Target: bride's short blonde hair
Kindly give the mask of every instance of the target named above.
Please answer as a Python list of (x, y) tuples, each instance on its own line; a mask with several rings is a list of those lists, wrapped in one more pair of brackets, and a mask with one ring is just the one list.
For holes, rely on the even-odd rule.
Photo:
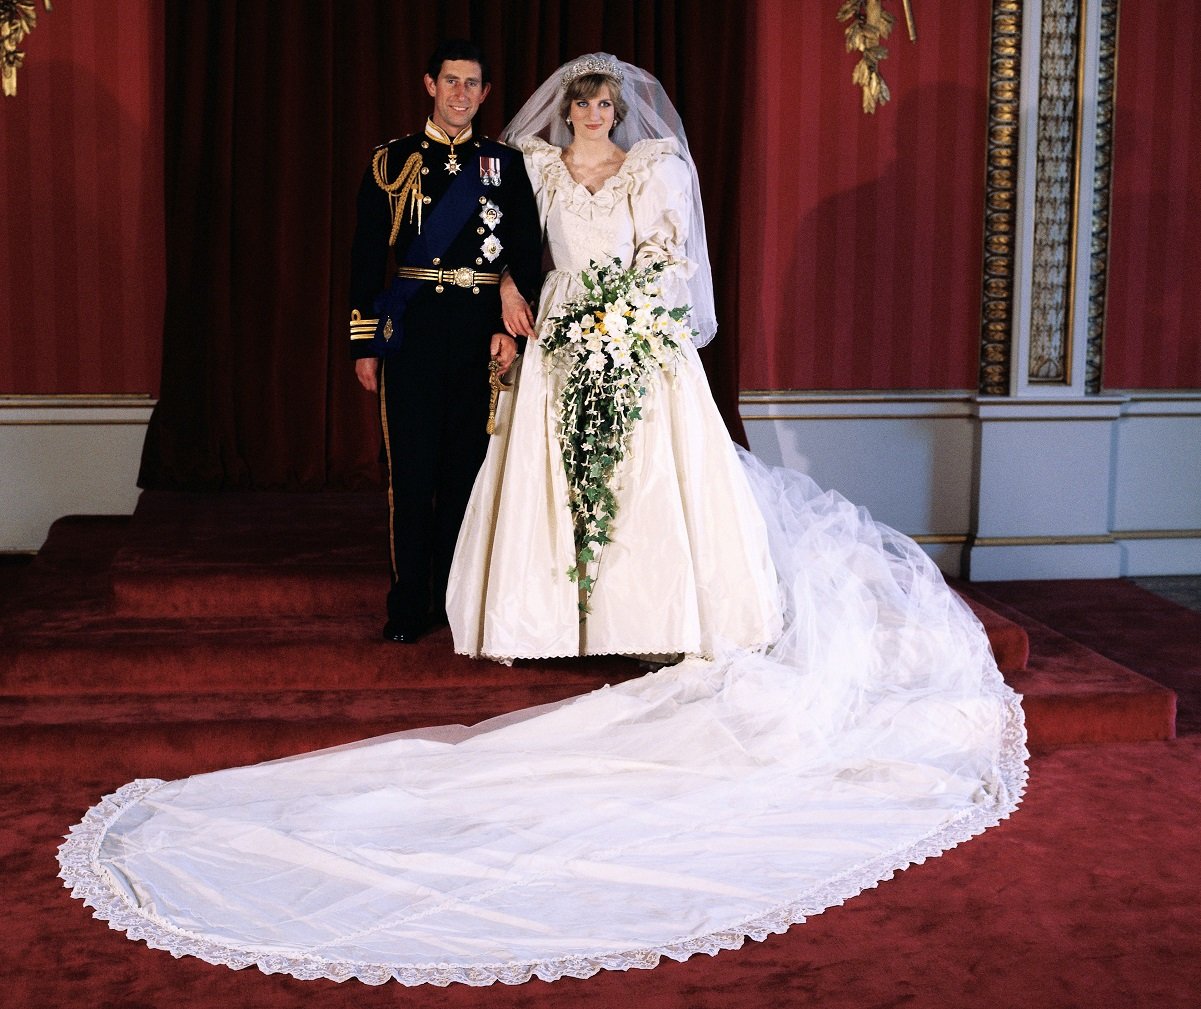
[(593, 98), (603, 85), (607, 85), (613, 105), (615, 127), (621, 123), (628, 113), (628, 107), (621, 94), (621, 85), (613, 78), (605, 74), (595, 73), (580, 75), (566, 85), (559, 112), (561, 118), (568, 119), (571, 106), (576, 100)]

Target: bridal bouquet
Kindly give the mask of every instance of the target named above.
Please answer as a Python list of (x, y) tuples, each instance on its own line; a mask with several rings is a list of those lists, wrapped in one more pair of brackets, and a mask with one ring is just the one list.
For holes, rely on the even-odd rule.
[(688, 306), (670, 308), (662, 302), (659, 279), (666, 265), (660, 261), (643, 268), (623, 269), (619, 259), (603, 263), (592, 262), (580, 277), (586, 293), (564, 304), (559, 315), (551, 318), (541, 346), (568, 373), (559, 402), (558, 433), (568, 483), (569, 503), (573, 516), (576, 558), (567, 575), (580, 586), (580, 615), (588, 613), (588, 602), (597, 575), (586, 566), (597, 561), (604, 544), (610, 542), (610, 528), (617, 510), (613, 476), (626, 452), (636, 421), (640, 420), (640, 400), (646, 391), (646, 380), (653, 370), (671, 365), (684, 341), (695, 335), (688, 324)]

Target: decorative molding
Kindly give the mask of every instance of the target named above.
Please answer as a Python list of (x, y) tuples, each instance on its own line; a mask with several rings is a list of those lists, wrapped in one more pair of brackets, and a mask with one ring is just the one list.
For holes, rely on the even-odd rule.
[(1033, 536), (969, 537), (970, 541), (973, 545), (981, 547), (1044, 546), (1112, 544), (1115, 540), (1115, 536), (1106, 534), (1091, 535)]
[(66, 394), (62, 395), (0, 395), (0, 427), (32, 426), (147, 425), (156, 401), (148, 395)]
[(1113, 130), (1115, 106), (1119, 0), (1101, 0), (1100, 17), (1101, 21), (1096, 82), (1095, 154), (1093, 190), (1094, 195), (1091, 228), (1089, 290), (1085, 387), (1086, 394), (1098, 394), (1102, 388), (1104, 336), (1107, 295)]
[(980, 357), (979, 390), (984, 395), (1008, 395), (1010, 384), (1014, 287), (1021, 68), (1022, 0), (993, 0), (992, 16), (984, 236), (981, 346)]
[(745, 423), (762, 421), (883, 420), (903, 419), (908, 420), (962, 418), (973, 416), (974, 393), (955, 391), (905, 391), (870, 393), (835, 393), (794, 391), (745, 392), (739, 397), (740, 415)]
[(1070, 385), (1072, 305), (1076, 216), (1075, 205), (1080, 149), (1078, 135), (1081, 61), (1080, 30), (1086, 0), (1043, 0), (1039, 84), (1038, 132), (1034, 221), (1034, 250), (1027, 382)]
[(1158, 530), (1115, 530), (1112, 535), (1116, 539), (1141, 540), (1172, 539), (1201, 539), (1201, 529), (1162, 529)]

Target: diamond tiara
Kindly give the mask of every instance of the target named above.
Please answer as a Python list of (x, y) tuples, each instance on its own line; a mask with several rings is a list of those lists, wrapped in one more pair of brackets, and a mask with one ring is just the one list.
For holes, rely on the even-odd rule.
[(610, 77), (619, 84), (623, 83), (624, 73), (616, 62), (597, 55), (591, 55), (582, 58), (569, 65), (562, 75), (561, 84), (564, 89), (572, 82), (582, 76), (593, 74), (599, 74)]

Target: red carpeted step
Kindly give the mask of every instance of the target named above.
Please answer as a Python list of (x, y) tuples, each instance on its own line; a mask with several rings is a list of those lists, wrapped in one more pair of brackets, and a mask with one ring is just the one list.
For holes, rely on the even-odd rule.
[(125, 777), (178, 777), (234, 765), (255, 763), (404, 730), (439, 725), (468, 725), (509, 712), (562, 700), (641, 673), (634, 664), (626, 662), (606, 675), (587, 669), (565, 671), (557, 666), (526, 667), (511, 683), (440, 683), (433, 680), (383, 689), (166, 694), (95, 694), (0, 697), (0, 741), (7, 773), (18, 778), (52, 778), (85, 766), (99, 766)]
[(1009, 605), (1117, 662), (1135, 669), (1178, 693), (1177, 732), (1201, 732), (1201, 612), (1175, 604), (1127, 579), (1086, 580), (991, 582), (982, 587), (990, 599)]
[[(80, 759), (90, 746), (156, 755), (169, 765), (205, 766), (202, 756), (216, 746), (223, 761), (254, 761), (408, 726), (469, 720), (583, 692), (639, 672), (628, 660), (579, 660), (509, 668), (456, 655), (445, 627), (411, 648), (379, 640), (381, 596), (351, 606), (352, 585), (367, 585), (368, 553), (358, 535), (378, 542), (384, 531), (372, 525), (377, 495), (191, 494), (145, 494), (132, 521), (69, 519), (56, 524), (46, 546), (27, 574), (17, 606), (7, 614), (7, 645), (0, 660), (0, 725), (24, 754), (16, 763), (33, 768), (39, 751)], [(1000, 665), (1024, 696), (1032, 747), (1040, 748), (1068, 742), (1169, 738), (1175, 695), (962, 583), (957, 587), (985, 625)], [(282, 705), (281, 692), (309, 698)], [(231, 586), (245, 578), (241, 595)], [(1035, 658), (1026, 663), (1032, 638)]]
[(1022, 695), (1031, 748), (1038, 751), (1063, 744), (1161, 740), (1175, 738), (1176, 694), (1171, 690), (1107, 658), (1012, 607), (991, 598), (987, 585), (971, 584), (962, 590), (1024, 628), (1030, 640), (1031, 658), (1025, 670), (1006, 674), (1006, 680)]
[(992, 609), (962, 589), (964, 584), (956, 581), (949, 582), (984, 626), (998, 666), (1003, 673), (1017, 672), (1026, 668), (1030, 653), (1029, 637), (1023, 627)]
[(112, 570), (113, 601), (117, 611), (133, 616), (213, 616), (279, 614), (381, 613), (388, 584), (386, 553), (386, 498), (380, 491), (367, 492), (275, 493), (266, 492), (220, 493), (146, 492), (140, 497), (128, 537), (114, 559)]

